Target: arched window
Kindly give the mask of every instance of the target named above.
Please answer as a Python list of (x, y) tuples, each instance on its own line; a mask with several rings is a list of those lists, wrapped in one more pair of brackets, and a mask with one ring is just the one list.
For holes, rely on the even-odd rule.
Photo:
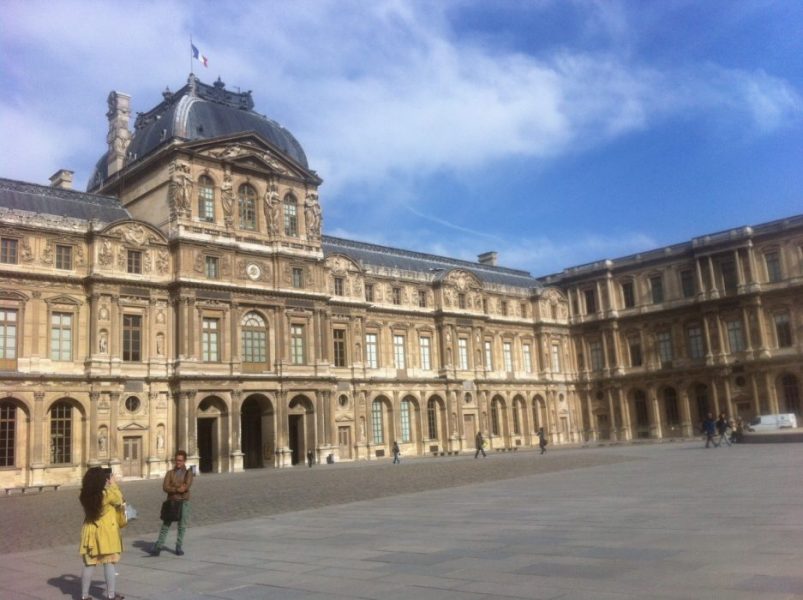
[(0, 467), (15, 467), (16, 433), (16, 414), (17, 410), (15, 405), (8, 401), (0, 403)]
[(430, 439), (438, 439), (437, 420), (437, 411), (438, 409), (437, 402), (433, 397), (428, 401), (427, 408), (428, 434)]
[(209, 222), (213, 222), (215, 217), (214, 204), (214, 182), (208, 176), (202, 175), (198, 181), (198, 213), (199, 219)]
[(264, 366), (267, 362), (268, 357), (267, 352), (267, 330), (266, 323), (263, 317), (255, 312), (249, 312), (242, 317), (241, 324), (241, 337), (242, 345), (241, 354), (243, 363), (258, 364)]
[(297, 204), (297, 200), (293, 195), (289, 194), (284, 198), (284, 220), (285, 236), (298, 237)]
[(50, 438), (51, 464), (70, 464), (72, 461), (72, 451), (73, 429), (72, 408), (68, 402), (64, 401), (59, 401), (52, 406), (50, 410)]
[(401, 434), (401, 442), (411, 442), (411, 427), (410, 425), (411, 421), (410, 417), (411, 411), (411, 402), (406, 399), (401, 402), (400, 418)]
[(520, 401), (516, 399), (513, 403), (513, 426), (514, 434), (518, 435), (521, 431), (520, 422), (520, 405), (519, 407)]
[(799, 391), (797, 378), (793, 375), (785, 375), (782, 379), (782, 383), (785, 402), (785, 410), (794, 413), (799, 416), (801, 416)]
[(248, 230), (256, 230), (256, 191), (249, 185), (245, 184), (239, 187), (239, 206), (240, 228)]
[(372, 423), (374, 443), (380, 444), (384, 443), (384, 428), (383, 409), (382, 402), (378, 399), (373, 401), (372, 408)]
[(499, 406), (499, 402), (497, 399), (493, 399), (491, 406), (491, 430), (493, 435), (500, 435), (501, 427), (500, 429)]
[(664, 394), (664, 406), (666, 418), (666, 422), (668, 426), (678, 426), (680, 422), (679, 411), (678, 407), (677, 394), (674, 388), (669, 387), (664, 389), (663, 396)]

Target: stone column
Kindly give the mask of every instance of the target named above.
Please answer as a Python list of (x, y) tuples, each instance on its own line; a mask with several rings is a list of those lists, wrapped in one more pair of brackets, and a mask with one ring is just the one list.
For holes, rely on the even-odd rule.
[(616, 413), (614, 408), (614, 404), (613, 389), (609, 387), (606, 391), (608, 405), (610, 429), (610, 441), (618, 441), (617, 426)]
[(724, 395), (723, 402), (723, 406), (720, 412), (725, 412), (729, 417), (734, 415), (733, 405), (732, 403), (730, 383), (729, 377), (724, 377), (723, 380)]
[(711, 286), (710, 293), (711, 298), (718, 298), (720, 295), (716, 280), (716, 275), (713, 263), (712, 257), (707, 255), (707, 260)]
[(745, 284), (745, 280), (744, 271), (740, 256), (739, 249), (735, 249), (733, 252), (734, 256), (734, 261), (736, 269), (737, 275), (737, 289), (742, 290)]
[(661, 414), (655, 386), (653, 385), (647, 385), (647, 403), (650, 425), (650, 437), (654, 439), (662, 438)]
[(230, 411), (231, 419), (231, 449), (230, 462), (232, 472), (239, 472), (244, 470), (243, 459), (244, 454), (241, 449), (241, 389), (232, 389), (231, 394), (231, 407)]
[(695, 271), (697, 283), (698, 288), (697, 299), (700, 300), (704, 299), (706, 291), (702, 273), (701, 260), (700, 258), (695, 258)]
[(768, 371), (764, 372), (767, 395), (767, 399), (769, 406), (769, 412), (772, 414), (776, 414), (780, 412), (780, 409), (775, 386), (772, 380), (772, 374)]
[(34, 392), (34, 406), (32, 423), (33, 425), (33, 441), (30, 468), (30, 485), (37, 485), (43, 483), (44, 473), (45, 466), (48, 460), (47, 454), (49, 449), (49, 444), (46, 440), (44, 434), (47, 421), (44, 409), (45, 392)]
[(152, 478), (157, 477), (161, 472), (159, 464), (160, 460), (158, 456), (156, 436), (157, 434), (157, 408), (159, 396), (159, 391), (150, 390), (148, 394), (148, 426), (147, 447), (142, 450), (147, 453), (146, 466), (147, 464), (147, 477)]
[(92, 467), (100, 465), (100, 460), (98, 460), (98, 403), (100, 396), (100, 392), (96, 391), (90, 391), (89, 396), (90, 401), (89, 414), (89, 429), (88, 436), (89, 440), (88, 461), (88, 466)]
[(685, 386), (681, 388), (679, 398), (680, 402), (681, 424), (682, 433), (684, 437), (691, 437), (693, 434), (693, 428), (691, 416), (691, 411), (689, 397), (687, 387)]
[(121, 457), (119, 450), (119, 412), (121, 392), (110, 392), (110, 420), (108, 445), (110, 458), (109, 465), (117, 476), (120, 474)]

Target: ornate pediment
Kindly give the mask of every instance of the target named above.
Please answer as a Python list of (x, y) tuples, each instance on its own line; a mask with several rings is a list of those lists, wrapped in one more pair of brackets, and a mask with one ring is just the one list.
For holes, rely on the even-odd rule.
[(458, 270), (452, 270), (445, 276), (444, 281), (449, 284), (454, 285), (457, 289), (462, 291), (470, 289), (482, 288), (482, 283), (474, 274), (459, 268)]
[(138, 423), (130, 423), (123, 426), (118, 426), (118, 431), (147, 431), (149, 428)]
[(361, 272), (359, 265), (349, 258), (342, 255), (333, 255), (326, 258), (325, 263), (328, 268), (335, 274), (344, 275), (349, 272)]
[(148, 246), (153, 243), (162, 244), (166, 244), (166, 240), (160, 231), (145, 223), (133, 220), (122, 223), (113, 224), (104, 230), (103, 234), (107, 236), (116, 238), (129, 246), (138, 247)]
[(257, 135), (246, 135), (232, 138), (222, 144), (220, 140), (199, 142), (189, 146), (202, 155), (251, 169), (262, 170), (274, 174), (307, 179), (309, 174), (300, 169), (274, 150)]

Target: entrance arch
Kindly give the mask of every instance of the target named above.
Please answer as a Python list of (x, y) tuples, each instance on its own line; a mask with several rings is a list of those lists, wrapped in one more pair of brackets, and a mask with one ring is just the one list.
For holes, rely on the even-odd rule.
[(229, 415), (228, 408), (224, 400), (216, 396), (210, 396), (203, 399), (198, 405), (196, 418), (197, 430), (197, 451), (199, 458), (198, 469), (203, 473), (218, 472), (225, 472), (228, 466), (227, 459), (229, 455)]
[(275, 412), (272, 402), (267, 396), (260, 394), (252, 394), (246, 398), (242, 405), (240, 418), (241, 422), (241, 449), (243, 453), (243, 465), (245, 469), (260, 468), (270, 465), (274, 455), (275, 441)]
[(306, 395), (297, 395), (288, 403), (288, 446), (291, 452), (291, 465), (304, 464), (307, 452), (311, 450), (314, 452), (315, 446), (314, 406), (311, 400)]

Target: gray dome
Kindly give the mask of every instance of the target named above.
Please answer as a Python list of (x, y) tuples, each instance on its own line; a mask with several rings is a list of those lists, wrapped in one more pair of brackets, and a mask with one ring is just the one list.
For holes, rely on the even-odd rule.
[[(225, 89), (225, 85), (219, 78), (212, 86), (202, 83), (192, 74), (187, 84), (175, 93), (166, 90), (163, 94), (164, 100), (150, 111), (138, 114), (133, 133), (126, 155), (126, 166), (136, 163), (172, 140), (193, 141), (216, 138), (246, 132), (254, 132), (305, 170), (309, 169), (306, 156), (302, 147), (293, 135), (278, 123), (253, 111), (254, 104), (250, 92), (233, 92)], [(105, 153), (100, 159), (89, 182), (88, 189), (97, 188), (107, 177)]]

